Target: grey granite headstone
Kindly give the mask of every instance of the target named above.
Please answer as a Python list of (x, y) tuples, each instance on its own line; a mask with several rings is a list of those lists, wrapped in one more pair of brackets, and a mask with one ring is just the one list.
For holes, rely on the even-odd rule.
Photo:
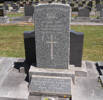
[(40, 67), (45, 68), (43, 67), (52, 68), (56, 68), (67, 69), (69, 64), (70, 46), (70, 33), (69, 29), (70, 23), (70, 6), (66, 4), (67, 5), (61, 4), (43, 4), (45, 5), (40, 5), (36, 6), (34, 11), (35, 15), (35, 32), (36, 50), (36, 55), (37, 67)]
[(89, 17), (90, 12), (89, 9), (85, 8), (81, 8), (80, 10), (79, 8), (78, 17)]
[(64, 96), (68, 97), (71, 96), (71, 79), (69, 78), (64, 77), (66, 78), (62, 77), (64, 78), (61, 77), (57, 77), (43, 76), (39, 76), (33, 75), (31, 81), (30, 85), (29, 86), (29, 90), (31, 95), (44, 95), (59, 96), (63, 96), (64, 98)]

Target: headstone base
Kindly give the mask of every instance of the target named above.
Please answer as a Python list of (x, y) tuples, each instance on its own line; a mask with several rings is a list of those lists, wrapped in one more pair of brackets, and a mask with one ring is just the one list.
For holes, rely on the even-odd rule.
[[(30, 70), (29, 71), (30, 79), (29, 92), (31, 97), (31, 95), (33, 96), (37, 95), (40, 96), (44, 95), (49, 96), (53, 96), (53, 97), (55, 96), (60, 98), (65, 98), (63, 97), (69, 98), (71, 97), (71, 93), (72, 81), (73, 83), (75, 79), (74, 74), (75, 73), (66, 69), (65, 70), (61, 69), (52, 69), (44, 68), (46, 69), (40, 68), (36, 68), (38, 67), (31, 66)], [(58, 100), (56, 99), (49, 99), (52, 100)], [(66, 100), (66, 99), (62, 99), (64, 100)], [(32, 100), (31, 98), (30, 100)], [(43, 100), (45, 100), (44, 98)], [(61, 100), (63, 100), (61, 99), (59, 99)]]
[(82, 66), (80, 67), (71, 66), (70, 65), (69, 70), (71, 70), (75, 72), (75, 76), (86, 77), (87, 76), (87, 72), (86, 63), (85, 61), (82, 61)]
[(0, 17), (0, 24), (5, 23), (9, 23), (9, 18), (6, 16), (2, 17)]
[(72, 100), (69, 98), (63, 98), (57, 97), (53, 96), (55, 97), (51, 96), (53, 97), (45, 96), (32, 96), (30, 94), (28, 100)]

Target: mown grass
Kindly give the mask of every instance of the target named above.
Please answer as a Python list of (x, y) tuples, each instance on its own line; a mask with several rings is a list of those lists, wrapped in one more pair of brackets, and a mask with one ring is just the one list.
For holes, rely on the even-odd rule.
[[(7, 25), (9, 26), (5, 25), (7, 26), (0, 26), (0, 56), (13, 57), (24, 57), (25, 55), (24, 50), (23, 33), (24, 31), (28, 31), (33, 29), (33, 26), (26, 26), (22, 25), (24, 26), (12, 25)], [(71, 29), (72, 29), (79, 32), (84, 32), (84, 41), (83, 58), (85, 60), (90, 60), (95, 61), (102, 60), (103, 62), (103, 26), (82, 26), (76, 25), (78, 26), (72, 26)]]
[(8, 13), (7, 16), (11, 18), (14, 17), (20, 17), (25, 15), (22, 13)]

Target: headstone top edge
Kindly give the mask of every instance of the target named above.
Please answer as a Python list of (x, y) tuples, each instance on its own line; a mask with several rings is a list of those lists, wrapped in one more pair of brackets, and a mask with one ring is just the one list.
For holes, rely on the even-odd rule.
[(70, 6), (71, 5), (67, 4), (55, 3), (50, 3), (52, 4), (47, 3), (43, 4), (39, 4), (34, 7), (42, 6), (46, 6), (50, 5), (48, 6), (55, 5), (60, 5), (70, 7)]
[(42, 78), (46, 78), (50, 79), (48, 78), (55, 79), (67, 79), (71, 80), (72, 83), (72, 78), (70, 77), (63, 77), (51, 76), (46, 76), (36, 75), (32, 75), (32, 78), (36, 77), (37, 79), (37, 77)]

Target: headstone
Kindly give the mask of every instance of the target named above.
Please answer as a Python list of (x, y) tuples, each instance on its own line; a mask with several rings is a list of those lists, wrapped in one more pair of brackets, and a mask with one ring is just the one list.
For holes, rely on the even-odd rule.
[(101, 10), (101, 4), (96, 4), (96, 8), (98, 12), (99, 11)]
[(5, 17), (4, 7), (2, 6), (0, 6), (0, 23), (9, 23), (9, 19), (6, 15)]
[(79, 8), (78, 17), (89, 17), (90, 12), (89, 9), (85, 8), (81, 8), (80, 10)]
[(9, 8), (7, 2), (5, 2), (4, 5), (5, 10), (9, 10)]
[(103, 19), (103, 9), (101, 9), (100, 13), (100, 17), (102, 17)]
[(69, 5), (59, 4), (47, 4), (43, 5), (39, 5), (35, 7), (35, 12), (34, 10), (35, 16), (35, 32), (36, 50), (36, 55), (37, 67), (50, 68), (68, 69), (69, 64), (70, 48), (70, 32), (69, 28), (70, 24), (70, 9)]
[(33, 16), (34, 10), (34, 6), (28, 4), (27, 6), (27, 3), (24, 7), (24, 12), (25, 16)]
[[(36, 60), (35, 47), (35, 32), (33, 31), (30, 32), (26, 31), (24, 33), (24, 43), (25, 49), (25, 53), (26, 61), (25, 59), (26, 63), (36, 65)], [(33, 46), (30, 46), (31, 45)]]
[(4, 10), (3, 6), (0, 6), (0, 17), (3, 17), (4, 15)]
[[(70, 6), (67, 4), (59, 4), (53, 3), (51, 4), (42, 4), (35, 6), (34, 12), (35, 28), (35, 36), (36, 54), (36, 65), (31, 66), (30, 70), (29, 71), (30, 82), (29, 89), (30, 93), (29, 96), (30, 100), (34, 100), (30, 97), (33, 96), (34, 99), (36, 95), (39, 97), (44, 95), (45, 96), (53, 96), (53, 97), (57, 96), (58, 100), (69, 100), (70, 97), (71, 99), (71, 90), (72, 82), (75, 78), (74, 77), (74, 73), (72, 70), (71, 73), (68, 69), (69, 65), (70, 47), (70, 32), (69, 28), (70, 24)], [(47, 100), (50, 100), (50, 98), (47, 98)], [(43, 99), (45, 100), (45, 97), (41, 99)]]
[(70, 36), (70, 63), (71, 65), (75, 65), (77, 67), (81, 67), (82, 65), (82, 56), (83, 48), (83, 44), (84, 34), (81, 32), (76, 32), (72, 30), (71, 29)]

